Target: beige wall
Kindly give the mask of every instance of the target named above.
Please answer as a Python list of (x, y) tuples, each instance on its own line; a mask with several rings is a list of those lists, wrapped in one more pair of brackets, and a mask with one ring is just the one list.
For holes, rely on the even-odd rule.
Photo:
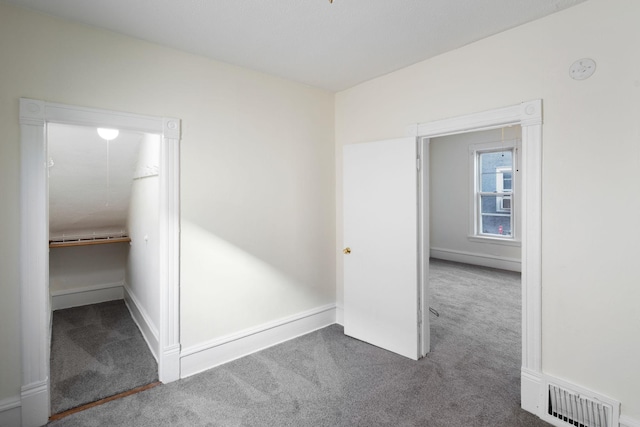
[[(637, 193), (640, 180), (640, 29), (640, 2), (633, 0), (591, 0), (583, 4), (346, 90), (336, 95), (337, 243), (342, 242), (341, 205), (341, 147), (345, 144), (402, 136), (407, 125), (487, 110), (539, 98), (543, 98), (542, 295), (543, 328), (542, 333), (543, 371), (622, 401), (622, 414), (640, 420), (640, 341), (637, 334), (640, 329), (640, 274), (637, 268), (640, 236), (640, 198)], [(569, 79), (568, 70), (573, 61), (585, 57), (596, 59), (598, 67), (594, 76), (584, 82)], [(337, 256), (338, 302), (342, 299), (342, 259)]]
[(181, 151), (181, 209), (183, 233), (181, 243), (181, 330), (183, 346), (188, 346), (232, 332), (335, 302), (334, 223), (334, 97), (331, 93), (107, 32), (37, 14), (0, 3), (0, 126), (3, 130), (0, 145), (0, 198), (2, 202), (0, 232), (0, 400), (20, 394), (19, 313), (19, 146), (18, 101), (21, 97), (150, 115), (182, 118), (183, 131)]
[[(0, 124), (3, 131), (0, 143), (0, 236), (0, 399), (19, 395), (19, 156), (18, 97), (23, 97), (160, 116), (174, 116), (183, 119), (183, 141), (181, 154), (182, 228), (182, 343), (188, 345), (334, 301), (334, 281), (338, 278), (338, 300), (342, 293), (341, 256), (334, 260), (341, 245), (341, 146), (347, 143), (402, 136), (406, 125), (491, 109), (537, 98), (544, 99), (543, 149), (543, 370), (622, 401), (623, 414), (640, 420), (639, 326), (640, 277), (637, 268), (640, 207), (637, 185), (640, 180), (640, 35), (640, 3), (635, 0), (592, 0), (573, 8), (404, 69), (335, 95), (330, 93), (106, 32), (28, 12), (0, 3)], [(568, 67), (574, 60), (590, 56), (599, 63), (595, 76), (579, 83), (568, 78)], [(598, 203), (604, 197), (612, 203)]]

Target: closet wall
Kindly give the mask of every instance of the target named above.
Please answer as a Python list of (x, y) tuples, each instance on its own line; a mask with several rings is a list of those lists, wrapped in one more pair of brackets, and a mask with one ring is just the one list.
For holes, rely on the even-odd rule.
[(141, 142), (137, 166), (132, 184), (130, 203), (128, 212), (127, 225), (131, 242), (127, 256), (125, 270), (125, 297), (130, 308), (135, 311), (134, 316), (138, 322), (146, 325), (144, 333), (148, 342), (157, 343), (158, 326), (160, 321), (159, 250), (159, 175), (160, 135), (145, 135)]
[(111, 244), (73, 247), (50, 248), (49, 263), (50, 272), (49, 277), (52, 310), (54, 310), (123, 298), (123, 288), (128, 249), (128, 243)]

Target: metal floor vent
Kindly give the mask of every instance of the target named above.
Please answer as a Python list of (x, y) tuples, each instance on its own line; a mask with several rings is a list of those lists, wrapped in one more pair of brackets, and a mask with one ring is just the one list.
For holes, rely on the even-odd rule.
[(613, 411), (613, 407), (606, 403), (583, 396), (575, 392), (553, 384), (549, 384), (549, 397), (548, 414), (558, 420), (562, 421), (571, 426), (586, 427), (613, 427), (612, 421)]

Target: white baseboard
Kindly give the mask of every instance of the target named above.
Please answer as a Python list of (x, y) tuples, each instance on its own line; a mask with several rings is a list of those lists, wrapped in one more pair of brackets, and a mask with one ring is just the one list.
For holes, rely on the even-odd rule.
[(342, 326), (344, 326), (344, 310), (342, 306), (337, 305), (336, 308), (336, 323)]
[(633, 419), (624, 415), (621, 415), (619, 421), (620, 427), (640, 427), (640, 420)]
[(14, 396), (16, 397), (7, 398), (0, 400), (0, 427), (20, 427), (21, 423), (21, 400), (19, 396)]
[(116, 300), (123, 299), (123, 282), (117, 282), (115, 283), (103, 284), (85, 287), (51, 292), (51, 298), (52, 310), (56, 310), (98, 303)]
[(21, 402), (20, 406), (21, 416), (21, 427), (39, 427), (47, 424), (49, 415), (49, 385), (47, 380), (22, 387), (21, 394)]
[(124, 288), (124, 299), (134, 321), (136, 323), (156, 361), (158, 361), (160, 352), (159, 334), (158, 329), (148, 315), (146, 311), (130, 288), (125, 283)]
[(184, 378), (278, 344), (327, 326), (336, 323), (336, 304), (332, 304), (314, 309), (229, 335), (194, 346), (183, 349), (181, 353), (181, 377)]
[(168, 347), (163, 350), (163, 353), (158, 362), (158, 369), (159, 381), (166, 384), (180, 379), (180, 345), (178, 344)]
[(433, 258), (469, 264), (495, 268), (512, 271), (521, 272), (521, 260), (516, 258), (512, 258), (468, 252), (439, 248), (430, 248), (430, 257)]
[(543, 383), (541, 374), (522, 368), (521, 371), (521, 408), (537, 416), (540, 414), (541, 400), (541, 392), (543, 388)]

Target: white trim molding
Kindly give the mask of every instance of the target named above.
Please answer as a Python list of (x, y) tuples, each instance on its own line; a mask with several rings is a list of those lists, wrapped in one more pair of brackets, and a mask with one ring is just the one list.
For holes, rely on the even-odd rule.
[(521, 270), (521, 260), (516, 258), (503, 257), (479, 253), (475, 253), (441, 248), (430, 248), (430, 257), (445, 260), (469, 264), (506, 270), (520, 272)]
[(334, 303), (248, 329), (184, 349), (180, 354), (181, 368), (182, 379), (250, 354), (306, 334), (330, 325), (336, 323), (336, 307)]
[(179, 185), (181, 121), (174, 118), (162, 118), (163, 141), (161, 148), (159, 178), (160, 184), (159, 203), (160, 207), (159, 214), (160, 229), (159, 234), (160, 258), (159, 262), (160, 270), (160, 328), (158, 332), (159, 346), (158, 364), (160, 381), (167, 383), (180, 379), (180, 360), (179, 311), (180, 307), (179, 294), (180, 268), (180, 200)]
[(115, 282), (117, 283), (102, 284), (77, 288), (54, 291), (51, 292), (51, 302), (52, 310), (57, 310), (104, 302), (123, 299), (124, 297), (124, 292), (123, 290), (124, 282)]
[(544, 409), (543, 398), (542, 400), (544, 383), (542, 373), (531, 371), (525, 368), (521, 368), (521, 408), (540, 417), (541, 413)]
[(640, 427), (640, 420), (634, 419), (630, 417), (624, 416), (626, 415), (621, 415), (619, 421), (620, 427)]
[[(49, 392), (49, 377), (44, 380), (39, 382), (26, 385), (21, 388), (21, 422), (23, 427), (34, 427), (41, 426), (47, 423), (50, 409)], [(44, 419), (44, 423), (41, 421)]]
[(499, 128), (511, 125), (520, 125), (522, 130), (522, 147), (520, 168), (522, 172), (521, 195), (522, 287), (522, 382), (527, 388), (523, 394), (522, 408), (537, 415), (532, 409), (532, 404), (528, 401), (532, 395), (529, 385), (535, 377), (542, 375), (541, 364), (541, 204), (542, 172), (542, 100), (539, 99), (488, 111), (415, 125), (407, 126), (407, 134), (427, 139), (443, 136)]
[(0, 400), (0, 426), (5, 427), (19, 427), (21, 424), (21, 401), (20, 396), (13, 397), (7, 398)]
[(160, 175), (160, 281), (159, 370), (159, 377), (164, 383), (179, 379), (179, 202), (179, 145), (181, 134), (181, 120), (174, 118), (156, 117), (52, 103), (32, 99), (20, 98), (21, 156), (21, 228), (20, 251), (22, 388), (22, 426), (40, 426), (47, 423), (49, 412), (49, 364), (50, 322), (48, 262), (48, 201), (46, 163), (46, 125), (52, 123), (114, 128), (158, 134), (162, 136)]
[(157, 328), (150, 318), (146, 311), (128, 285), (124, 284), (124, 301), (132, 317), (142, 334), (154, 358), (158, 361), (159, 355), (159, 333)]
[(344, 310), (342, 306), (341, 305), (337, 305), (336, 308), (336, 323), (342, 326), (344, 326)]

